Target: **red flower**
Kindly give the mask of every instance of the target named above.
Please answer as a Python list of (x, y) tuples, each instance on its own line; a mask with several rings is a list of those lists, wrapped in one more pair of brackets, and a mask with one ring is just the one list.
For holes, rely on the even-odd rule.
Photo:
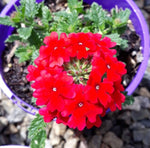
[(114, 90), (115, 90), (111, 96), (113, 98), (109, 104), (108, 103), (108, 107), (109, 107), (111, 111), (115, 111), (117, 108), (121, 110), (122, 106), (122, 104), (125, 100), (125, 97), (121, 92), (125, 91), (124, 90), (124, 88), (122, 84), (121, 83), (121, 79), (117, 81), (115, 81), (113, 85), (114, 85)]
[(67, 49), (67, 50), (70, 54), (71, 57), (73, 57), (77, 56), (78, 59), (85, 58), (87, 58), (90, 51), (91, 52), (96, 50), (96, 46), (94, 41), (92, 37), (91, 39), (91, 35), (89, 33), (85, 33), (79, 32), (81, 33), (73, 33), (69, 34), (69, 37), (70, 43)]
[(105, 108), (110, 101), (111, 103), (111, 99), (112, 99), (110, 95), (111, 94), (112, 94), (114, 90), (113, 85), (113, 83), (109, 81), (108, 82), (105, 78), (102, 82), (102, 76), (96, 72), (94, 71), (92, 71), (90, 75), (90, 77), (87, 83), (88, 85), (89, 87), (90, 85), (90, 90), (88, 91), (88, 95), (89, 101), (93, 103), (97, 103), (100, 102)]
[(39, 114), (43, 116), (44, 120), (44, 122), (46, 122), (47, 123), (52, 121), (57, 115), (57, 111), (52, 112), (50, 111), (45, 107), (40, 109), (39, 110)]
[(125, 65), (124, 63), (117, 60), (117, 58), (109, 56), (110, 55), (105, 55), (105, 59), (104, 59), (97, 57), (93, 60), (92, 65), (93, 65), (93, 69), (97, 71), (101, 71), (100, 72), (102, 75), (106, 73), (107, 75), (107, 79), (111, 81), (116, 81), (120, 79), (121, 79), (122, 75), (126, 74), (127, 70), (125, 69)]
[(35, 83), (32, 84), (32, 87), (36, 89), (33, 94), (34, 97), (37, 98), (36, 104), (39, 105), (47, 105), (52, 112), (56, 110), (60, 111), (63, 109), (64, 105), (64, 99), (67, 98), (71, 99), (74, 98), (75, 94), (74, 90), (74, 86), (72, 85), (73, 81), (73, 78), (70, 76), (69, 76), (64, 72), (54, 76), (51, 75), (45, 71), (42, 71), (41, 76), (36, 79)]
[(107, 66), (105, 61), (102, 57), (98, 56), (98, 58), (96, 55), (94, 58), (93, 56), (92, 65), (92, 71), (96, 71), (100, 73), (100, 75), (104, 75), (106, 72), (106, 68)]
[(115, 42), (111, 42), (111, 39), (107, 37), (102, 38), (102, 35), (98, 33), (92, 34), (91, 32), (90, 34), (94, 40), (96, 45), (96, 54), (94, 52), (95, 56), (97, 53), (98, 55), (100, 51), (100, 54), (108, 54), (112, 56), (113, 56), (118, 52), (114, 49), (109, 49), (111, 48), (117, 45), (116, 44)]
[(65, 117), (61, 115), (61, 112), (58, 112), (56, 120), (56, 123), (60, 124), (61, 123), (65, 124), (66, 125), (67, 125), (69, 118), (70, 117)]
[(113, 94), (112, 93), (112, 97), (114, 101), (114, 103), (119, 110), (123, 109), (122, 108), (122, 104), (125, 100), (125, 96), (118, 90), (115, 90)]
[(68, 122), (68, 126), (72, 128), (76, 128), (76, 126), (79, 130), (83, 130), (86, 125), (86, 118), (92, 123), (96, 122), (96, 117), (97, 115), (102, 113), (102, 111), (103, 111), (101, 107), (90, 103), (86, 100), (86, 96), (84, 88), (82, 85), (76, 85), (75, 91), (76, 93), (76, 97), (72, 100), (68, 100), (63, 111), (62, 110), (62, 115), (65, 116), (70, 116)]
[(64, 62), (68, 62), (70, 60), (69, 55), (70, 54), (66, 51), (66, 47), (68, 43), (67, 40), (67, 35), (64, 33), (63, 32), (60, 36), (60, 39), (58, 39), (58, 34), (56, 32), (52, 32), (50, 36), (45, 37), (44, 42), (47, 45), (45, 46), (41, 46), (40, 51), (39, 50), (40, 54), (39, 56), (36, 60), (36, 62), (37, 64), (42, 62), (44, 66), (47, 66), (48, 63), (48, 66), (53, 67), (57, 65), (58, 66), (62, 66)]
[(28, 68), (28, 72), (29, 72), (26, 77), (28, 81), (33, 81), (38, 77), (39, 77), (41, 72), (44, 70), (45, 72), (45, 70), (52, 75), (58, 74), (58, 73), (62, 72), (63, 68), (61, 67), (56, 66), (52, 68), (50, 67), (43, 67), (43, 66), (39, 64), (39, 65), (40, 66), (36, 67), (32, 65), (29, 65)]
[(122, 92), (125, 90), (121, 82), (122, 82), (122, 79), (118, 79), (120, 80), (114, 82), (114, 87), (116, 91), (117, 89)]
[(111, 48), (115, 46), (116, 46), (116, 42), (112, 42), (110, 38), (106, 37), (104, 37), (99, 43), (100, 45), (104, 47)]
[(99, 115), (96, 116), (96, 121), (93, 123), (91, 123), (88, 119), (87, 122), (87, 128), (89, 129), (93, 127), (93, 126), (100, 127), (102, 123), (102, 122)]
[(29, 73), (28, 73), (26, 77), (28, 81), (32, 81), (35, 80), (39, 75), (40, 77), (40, 69), (39, 69), (36, 67), (32, 65), (29, 65), (27, 69)]
[(58, 123), (61, 123), (66, 124), (69, 118), (70, 117), (64, 117), (60, 114), (61, 113), (57, 111), (51, 112), (48, 108), (44, 107), (44, 108), (39, 109), (39, 114), (43, 116), (44, 122), (48, 123), (55, 119), (56, 119), (57, 124)]

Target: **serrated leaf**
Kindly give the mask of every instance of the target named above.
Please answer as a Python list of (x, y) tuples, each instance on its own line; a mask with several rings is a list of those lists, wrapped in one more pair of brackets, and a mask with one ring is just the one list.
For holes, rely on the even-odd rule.
[(27, 47), (23, 46), (19, 46), (16, 51), (15, 54), (19, 59), (19, 63), (21, 63), (31, 59), (32, 54), (35, 49), (34, 47), (26, 46)]
[(89, 11), (88, 11), (86, 16), (84, 16), (90, 19), (88, 20), (91, 20), (93, 22), (92, 25), (97, 28), (97, 32), (99, 32), (99, 28), (102, 32), (104, 30), (105, 26), (105, 21), (107, 18), (107, 12), (99, 5), (95, 2), (94, 3), (93, 2)]
[(24, 19), (25, 19), (25, 5), (26, 1), (24, 0), (20, 0), (20, 6), (16, 6), (16, 9), (19, 14), (20, 12), (20, 16)]
[(123, 50), (128, 47), (128, 41), (124, 39), (122, 39), (118, 33), (113, 33), (115, 34), (104, 35), (106, 36), (110, 38), (111, 38), (112, 41), (117, 43), (118, 46), (120, 46), (122, 50)]
[(131, 13), (132, 12), (128, 9), (122, 10), (123, 9), (117, 10), (114, 8), (111, 10), (113, 21), (114, 19), (113, 24), (114, 24), (113, 28), (121, 27), (126, 26), (128, 20)]
[(76, 10), (78, 13), (78, 14), (82, 12), (83, 12), (83, 0), (80, 1), (76, 0), (68, 0), (68, 6), (70, 10), (71, 11), (72, 11)]
[(36, 138), (36, 136), (40, 131), (45, 129), (46, 125), (47, 124), (43, 121), (43, 117), (41, 115), (37, 114), (33, 121), (31, 123), (29, 129), (29, 134), (28, 135), (29, 139), (34, 139), (35, 136)]
[(37, 50), (36, 49), (33, 53), (31, 59), (32, 57), (32, 62), (34, 62), (34, 61), (39, 55), (39, 51)]
[(37, 8), (37, 4), (35, 0), (25, 0), (25, 15), (28, 19), (28, 16), (30, 18), (34, 18), (37, 13), (38, 13)]
[[(41, 35), (38, 31), (38, 30), (34, 30), (33, 28), (31, 35), (28, 39), (28, 43), (29, 42), (31, 46), (34, 46), (38, 49), (42, 44), (43, 46), (43, 41), (44, 35), (42, 30)], [(41, 30), (39, 30), (39, 31), (40, 31)], [(46, 33), (46, 32), (45, 31), (45, 33)]]
[(32, 27), (24, 27), (26, 28), (21, 28), (17, 29), (17, 33), (18, 32), (20, 37), (25, 40), (27, 40), (30, 36), (32, 31)]
[(126, 8), (125, 10), (120, 10), (117, 14), (116, 12), (116, 17), (114, 18), (117, 18), (121, 20), (121, 23), (126, 23), (128, 20), (131, 13), (131, 11), (130, 10)]
[(125, 95), (126, 98), (124, 103), (121, 104), (125, 106), (126, 105), (132, 105), (134, 101), (134, 97), (132, 95), (128, 95), (128, 92), (126, 90), (125, 92), (121, 92)]
[(19, 8), (18, 6), (14, 5), (16, 10), (16, 11), (11, 14), (11, 18), (14, 23), (20, 23), (21, 21), (24, 17), (24, 15), (22, 15), (22, 13)]
[(120, 47), (121, 45), (121, 49), (124, 49), (128, 47), (128, 40), (122, 39), (121, 43)]
[(43, 120), (43, 117), (41, 115), (37, 114), (35, 118), (32, 121), (28, 130), (29, 131), (28, 136), (28, 137), (31, 141), (30, 146), (32, 148), (45, 148), (46, 133), (45, 126), (46, 128), (46, 124)]
[(26, 1), (24, 0), (20, 0), (20, 8), (23, 7), (25, 7)]
[(52, 18), (49, 8), (47, 6), (43, 6), (42, 9), (42, 22), (44, 25), (48, 25), (49, 22)]
[(88, 27), (83, 27), (81, 30), (81, 32), (87, 33), (91, 31), (90, 30)]
[(30, 148), (45, 148), (46, 132), (45, 130), (42, 130), (38, 132), (36, 136), (32, 139), (30, 144)]
[(9, 16), (4, 16), (6, 17), (0, 17), (0, 24), (8, 26), (12, 26), (15, 27), (15, 25), (12, 21)]
[(119, 34), (115, 33), (114, 34), (104, 35), (106, 36), (110, 38), (111, 38), (112, 41), (117, 43), (117, 45), (121, 45), (122, 39)]
[(11, 43), (17, 40), (21, 41), (21, 39), (18, 35), (14, 34), (11, 35), (4, 41), (7, 42)]
[[(77, 28), (79, 28), (80, 24), (80, 22), (78, 18), (78, 14), (76, 10), (72, 11), (74, 12), (69, 13), (62, 11), (55, 13), (55, 15), (54, 20), (58, 23), (54, 23), (51, 25), (55, 25), (54, 26), (51, 27), (54, 28), (55, 28), (58, 33), (64, 32), (69, 33), (73, 32), (77, 32)], [(56, 25), (57, 25), (57, 29), (55, 26)]]

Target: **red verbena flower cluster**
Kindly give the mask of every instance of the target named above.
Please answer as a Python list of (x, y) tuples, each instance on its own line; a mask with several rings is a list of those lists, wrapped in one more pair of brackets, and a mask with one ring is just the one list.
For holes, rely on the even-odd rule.
[(27, 76), (28, 81), (33, 81), (32, 88), (34, 88), (33, 97), (37, 98), (36, 105), (43, 107), (39, 110), (39, 114), (43, 116), (45, 122), (49, 122), (56, 118), (56, 123), (62, 123), (72, 128), (77, 128), (82, 131), (85, 127), (90, 128), (94, 126), (100, 127), (101, 123), (101, 119), (100, 118), (104, 116), (108, 108), (114, 112), (117, 108), (121, 109), (122, 104), (125, 100), (125, 96), (121, 93), (124, 89), (121, 83), (122, 79), (122, 76), (126, 73), (125, 64), (117, 60), (116, 56), (116, 50), (110, 48), (115, 47), (116, 43), (111, 41), (111, 39), (107, 37), (102, 38), (101, 34), (85, 33), (71, 33), (68, 35), (62, 32), (60, 36), (56, 32), (52, 32), (50, 36), (45, 37), (44, 41), (44, 45), (40, 47), (39, 54), (38, 58), (34, 61), (36, 66), (31, 65), (27, 68), (29, 73)]

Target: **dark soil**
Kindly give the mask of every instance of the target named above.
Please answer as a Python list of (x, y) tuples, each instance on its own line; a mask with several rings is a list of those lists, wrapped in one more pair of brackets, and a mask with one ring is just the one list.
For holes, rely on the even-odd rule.
[[(32, 101), (31, 101), (33, 89), (30, 87), (30, 83), (26, 80), (27, 70), (28, 65), (30, 65), (30, 62), (25, 62), (20, 64), (18, 61), (18, 59), (14, 54), (13, 49), (16, 48), (17, 44), (21, 44), (17, 42), (13, 43), (15, 44), (8, 44), (3, 54), (3, 58), (4, 76), (5, 82), (6, 82), (11, 90), (19, 97), (27, 103), (33, 105)], [(141, 58), (142, 56), (140, 46), (140, 38), (136, 33), (131, 23), (129, 23), (127, 28), (125, 32), (121, 37), (128, 40), (128, 49), (127, 47), (124, 51), (120, 49), (119, 50), (119, 54), (118, 59), (126, 63), (127, 73), (128, 74), (124, 75), (123, 80), (122, 82), (125, 88), (128, 86), (132, 79), (134, 77), (141, 62), (141, 59), (136, 55), (140, 55)], [(65, 5), (64, 1), (57, 9), (56, 4), (53, 0), (49, 0), (50, 3), (49, 6), (53, 11), (57, 11)]]

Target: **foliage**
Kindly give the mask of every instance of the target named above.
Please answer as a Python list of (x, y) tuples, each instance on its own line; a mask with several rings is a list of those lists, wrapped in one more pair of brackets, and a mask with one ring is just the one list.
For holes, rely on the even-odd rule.
[[(15, 27), (17, 33), (10, 36), (9, 37), (6, 41), (7, 42), (13, 42), (16, 40), (18, 40), (24, 43), (26, 45), (19, 47), (18, 48), (16, 54), (20, 59), (19, 61), (22, 62), (26, 61), (32, 58), (33, 57), (32, 54), (34, 53), (35, 49), (39, 49), (39, 48), (43, 43), (43, 39), (48, 33), (49, 35), (49, 29), (50, 25), (49, 23), (51, 20), (52, 19), (50, 11), (47, 6), (45, 6), (43, 2), (39, 4), (36, 3), (35, 0), (21, 0), (20, 3), (22, 5), (18, 6), (15, 6), (16, 10), (16, 11), (12, 13), (11, 17), (6, 16), (2, 18), (1, 16), (0, 20), (0, 24), (11, 26)], [(27, 55), (25, 54), (23, 53), (27, 53)]]
[[(64, 10), (65, 11), (60, 11), (53, 13), (50, 12), (49, 8), (42, 3), (38, 4), (33, 0), (20, 0), (20, 6), (15, 6), (16, 11), (12, 13), (11, 17), (6, 16), (0, 19), (0, 24), (16, 27), (17, 31), (16, 34), (12, 34), (5, 42), (13, 42), (16, 40), (23, 42), (25, 47), (19, 47), (17, 50), (16, 55), (20, 58), (19, 62), (23, 62), (30, 59), (34, 57), (33, 55), (36, 49), (38, 50), (43, 43), (43, 38), (51, 33), (49, 32), (55, 31), (60, 34), (64, 32), (68, 34), (72, 32), (86, 32), (99, 33), (103, 35), (103, 37), (106, 36), (110, 37), (113, 41), (117, 42), (117, 45), (121, 46), (123, 49), (127, 47), (127, 41), (120, 38), (120, 34), (123, 33), (126, 28), (127, 20), (129, 19), (130, 11), (129, 9), (122, 10), (118, 10), (118, 8), (112, 8), (110, 16), (106, 10), (104, 10), (101, 6), (94, 2), (89, 9), (83, 9), (83, 0), (80, 1), (76, 0), (68, 0), (68, 9)], [(29, 55), (22, 54), (26, 52)]]
[(134, 101), (134, 100), (133, 96), (127, 94), (129, 93), (127, 91), (123, 91), (125, 92), (121, 92), (126, 96), (126, 99), (124, 103), (123, 104), (124, 106), (128, 105), (132, 105)]
[(30, 145), (31, 148), (45, 148), (46, 132), (45, 130), (46, 126), (45, 122), (43, 121), (43, 117), (38, 114), (37, 114), (35, 118), (34, 117), (34, 121), (33, 119), (29, 128), (28, 138), (31, 140)]

